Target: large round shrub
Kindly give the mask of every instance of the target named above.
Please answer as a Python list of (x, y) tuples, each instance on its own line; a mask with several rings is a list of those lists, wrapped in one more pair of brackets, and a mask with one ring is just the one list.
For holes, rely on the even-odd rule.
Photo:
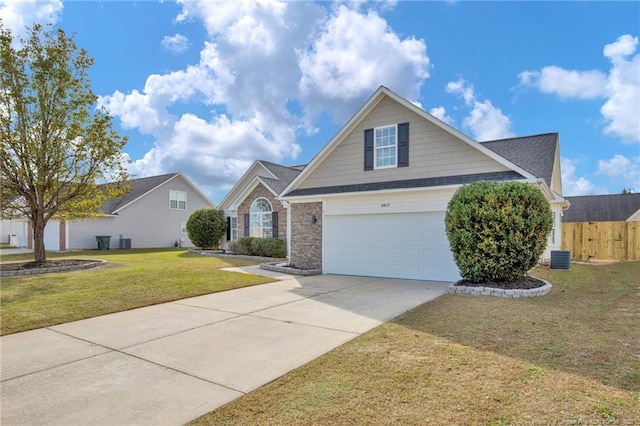
[(217, 248), (220, 240), (225, 233), (227, 224), (223, 210), (219, 209), (200, 209), (193, 212), (187, 221), (186, 226), (189, 238), (196, 247), (203, 248)]
[(546, 247), (548, 235), (552, 226), (552, 213), (548, 202), (539, 188), (521, 182), (477, 182), (460, 187), (449, 203), (445, 219), (446, 231), (454, 258), (463, 278), (474, 283), (501, 282), (513, 281), (525, 276), (528, 271), (536, 265)]

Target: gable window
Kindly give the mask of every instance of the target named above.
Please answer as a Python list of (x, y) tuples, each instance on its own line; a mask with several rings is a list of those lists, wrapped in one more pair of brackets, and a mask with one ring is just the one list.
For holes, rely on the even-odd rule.
[(272, 207), (269, 201), (264, 198), (257, 198), (252, 204), (250, 208), (249, 219), (250, 236), (255, 237), (272, 237), (273, 235)]
[(409, 166), (409, 123), (396, 124), (367, 129), (364, 132), (364, 171), (370, 170)]
[(187, 193), (185, 191), (181, 191), (169, 190), (170, 205), (170, 209), (179, 210), (186, 210), (187, 197)]
[(396, 136), (397, 130), (396, 125), (381, 127), (374, 129), (374, 163), (376, 169), (391, 167), (396, 167), (397, 161), (396, 153), (397, 151), (397, 140)]

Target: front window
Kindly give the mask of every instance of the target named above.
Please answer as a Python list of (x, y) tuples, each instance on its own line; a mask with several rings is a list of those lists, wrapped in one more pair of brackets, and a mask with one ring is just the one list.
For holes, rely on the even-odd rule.
[(170, 209), (179, 210), (186, 210), (187, 194), (185, 191), (178, 191), (170, 190)]
[(552, 228), (548, 237), (548, 244), (551, 245), (555, 246), (556, 244), (556, 232), (558, 224), (558, 213), (556, 212), (552, 212), (552, 217), (553, 221)]
[(230, 231), (231, 233), (230, 237), (230, 241), (237, 241), (237, 218), (235, 217), (230, 217)]
[(250, 236), (255, 237), (272, 237), (272, 207), (269, 201), (264, 198), (257, 198), (252, 204), (250, 210)]
[(187, 228), (186, 226), (186, 222), (181, 222), (181, 234), (188, 234)]
[(396, 167), (397, 163), (397, 157), (396, 153), (397, 149), (397, 132), (396, 125), (375, 128), (374, 133), (374, 157), (375, 155), (374, 163), (376, 169), (381, 168)]

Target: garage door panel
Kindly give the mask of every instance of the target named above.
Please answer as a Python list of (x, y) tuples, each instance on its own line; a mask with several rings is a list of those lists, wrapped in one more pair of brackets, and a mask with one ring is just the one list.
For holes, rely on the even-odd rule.
[(447, 281), (459, 280), (459, 273), (450, 252), (444, 228), (444, 211), (435, 213), (410, 213), (375, 215), (360, 215), (326, 216), (324, 220), (324, 264), (326, 273), (413, 279)]

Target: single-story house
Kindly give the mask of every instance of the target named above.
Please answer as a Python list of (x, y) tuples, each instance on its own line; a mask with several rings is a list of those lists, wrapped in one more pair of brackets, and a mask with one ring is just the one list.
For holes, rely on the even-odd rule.
[[(96, 236), (111, 236), (109, 248), (120, 248), (122, 239), (122, 248), (151, 248), (180, 246), (187, 247), (193, 246), (187, 235), (186, 224), (189, 217), (196, 209), (216, 207), (203, 193), (180, 172), (129, 180), (130, 192), (118, 198), (106, 200), (100, 208), (102, 214), (96, 218), (64, 222), (50, 219), (45, 229), (45, 249), (53, 251), (76, 249), (94, 249), (98, 247)], [(6, 234), (5, 226), (11, 225), (10, 232), (22, 231), (18, 238), (21, 246), (32, 247), (33, 243), (32, 229), (28, 220), (24, 218), (2, 221), (2, 234)]]
[(461, 276), (453, 258), (445, 231), (444, 218), (449, 200), (461, 185), (475, 181), (518, 181), (537, 186), (549, 201), (554, 221), (545, 257), (549, 258), (551, 250), (561, 249), (560, 216), (568, 204), (562, 195), (559, 142), (558, 133), (552, 133), (479, 143), (458, 130), (428, 113), (385, 87), (380, 87), (299, 174), (277, 196), (287, 208), (287, 236), (290, 263), (302, 268), (321, 268), (324, 273), (455, 282)]
[(562, 218), (562, 223), (577, 222), (597, 222), (640, 221), (640, 194), (629, 193), (627, 194), (617, 194), (599, 195), (577, 196), (565, 197), (571, 204), (570, 208), (566, 210)]
[(229, 241), (236, 241), (240, 232), (239, 236), (267, 237), (278, 237), (287, 240), (288, 232), (288, 224), (285, 204), (277, 199), (282, 191), (301, 171), (304, 165), (289, 167), (262, 160), (254, 162), (219, 204), (219, 208), (224, 209), (228, 222), (227, 238), (223, 238), (221, 246), (226, 250)]

